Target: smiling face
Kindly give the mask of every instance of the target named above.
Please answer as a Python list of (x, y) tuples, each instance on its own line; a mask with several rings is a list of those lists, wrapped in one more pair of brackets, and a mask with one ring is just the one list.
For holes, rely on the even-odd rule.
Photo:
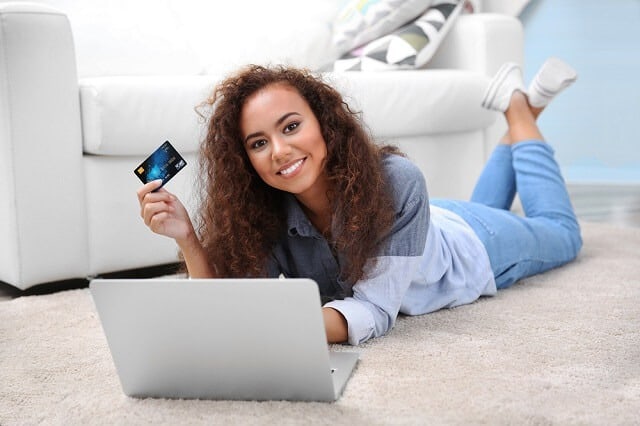
[(240, 119), (240, 127), (245, 149), (254, 168), (263, 181), (274, 188), (294, 194), (303, 204), (310, 205), (315, 204), (314, 200), (326, 199), (327, 182), (324, 170), (324, 163), (327, 156), (327, 147), (321, 131), (319, 122), (308, 104), (298, 91), (287, 84), (277, 83), (265, 87), (248, 98), (242, 108)]

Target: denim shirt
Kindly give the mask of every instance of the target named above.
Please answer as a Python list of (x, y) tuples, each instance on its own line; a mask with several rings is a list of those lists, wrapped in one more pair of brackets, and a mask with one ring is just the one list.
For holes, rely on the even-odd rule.
[(303, 277), (313, 279), (318, 285), (325, 307), (335, 308), (345, 317), (348, 327), (348, 342), (354, 346), (374, 337), (382, 336), (392, 328), (399, 313), (417, 315), (474, 301), (482, 295), (496, 294), (495, 283), (486, 251), (480, 241), (468, 225), (457, 214), (435, 207), (430, 207), (425, 180), (420, 170), (406, 158), (390, 154), (383, 161), (384, 170), (393, 192), (395, 219), (390, 231), (384, 238), (376, 257), (366, 263), (364, 277), (352, 285), (339, 280), (340, 253), (334, 253), (330, 244), (308, 219), (293, 195), (287, 195), (287, 230), (274, 248), (268, 267), (270, 276)]

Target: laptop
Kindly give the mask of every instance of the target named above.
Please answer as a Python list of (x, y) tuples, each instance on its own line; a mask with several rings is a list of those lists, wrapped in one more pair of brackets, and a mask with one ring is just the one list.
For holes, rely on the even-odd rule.
[(359, 358), (358, 352), (330, 351), (327, 343), (317, 283), (309, 279), (164, 279), (95, 279), (90, 282), (90, 289), (124, 393), (133, 397), (186, 398), (208, 399), (334, 401), (339, 398)]

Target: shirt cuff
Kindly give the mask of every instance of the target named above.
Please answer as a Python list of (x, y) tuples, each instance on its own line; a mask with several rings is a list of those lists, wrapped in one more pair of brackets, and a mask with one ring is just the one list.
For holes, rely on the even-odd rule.
[(324, 307), (332, 308), (340, 312), (346, 320), (348, 325), (348, 343), (355, 346), (375, 336), (375, 322), (373, 314), (360, 302), (352, 298), (347, 298), (342, 300), (336, 300), (326, 303)]

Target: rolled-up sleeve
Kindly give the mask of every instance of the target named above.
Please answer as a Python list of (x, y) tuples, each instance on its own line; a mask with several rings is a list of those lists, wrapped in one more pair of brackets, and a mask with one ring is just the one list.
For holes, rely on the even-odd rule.
[(372, 270), (366, 278), (358, 282), (353, 288), (353, 296), (340, 300), (331, 301), (323, 306), (338, 310), (346, 318), (348, 326), (348, 343), (352, 345), (358, 345), (371, 338), (384, 335), (394, 326), (402, 300), (411, 282), (411, 278), (420, 264), (420, 257), (411, 256), (407, 257), (394, 256), (394, 257), (377, 257)]

